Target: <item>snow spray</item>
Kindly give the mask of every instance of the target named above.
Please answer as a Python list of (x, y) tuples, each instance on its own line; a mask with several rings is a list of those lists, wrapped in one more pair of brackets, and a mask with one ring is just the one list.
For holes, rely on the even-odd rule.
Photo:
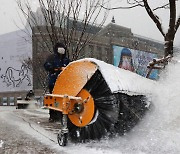
[(156, 85), (152, 89), (152, 95), (150, 99), (152, 100), (152, 105), (150, 110), (145, 116), (139, 123), (139, 124), (134, 127), (135, 128), (123, 136), (120, 137), (118, 136), (113, 139), (103, 140), (97, 144), (91, 144), (91, 146), (101, 150), (105, 153), (114, 153), (137, 154), (164, 154), (166, 153), (171, 154), (175, 154), (180, 153), (180, 62), (170, 62), (166, 67), (161, 73)]

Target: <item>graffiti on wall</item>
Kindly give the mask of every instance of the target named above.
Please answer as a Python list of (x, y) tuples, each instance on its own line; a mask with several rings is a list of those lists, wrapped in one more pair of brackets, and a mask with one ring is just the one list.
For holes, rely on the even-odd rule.
[(2, 80), (3, 78), (3, 83), (6, 84), (7, 87), (12, 86), (13, 88), (16, 87), (20, 87), (26, 79), (27, 81), (27, 86), (32, 86), (31, 80), (29, 76), (29, 67), (28, 69), (27, 65), (23, 64), (22, 65), (20, 69), (16, 69), (12, 67), (8, 67), (5, 72), (5, 73), (1, 75)]
[[(147, 73), (148, 69), (147, 68), (148, 63), (154, 59), (152, 58), (157, 58), (157, 54), (150, 53), (142, 51), (135, 50), (123, 47), (117, 46), (113, 46), (114, 60), (114, 65), (119, 67), (136, 73), (145, 77)], [(158, 77), (158, 70), (153, 70), (150, 76), (151, 79), (157, 79)]]
[(0, 36), (0, 47), (1, 51), (0, 60), (0, 92), (24, 91), (31, 90), (33, 87), (33, 81), (32, 72), (31, 70), (25, 61), (27, 59), (32, 57), (32, 46), (31, 37), (30, 37), (26, 34), (24, 30), (20, 30), (18, 31), (12, 32)]

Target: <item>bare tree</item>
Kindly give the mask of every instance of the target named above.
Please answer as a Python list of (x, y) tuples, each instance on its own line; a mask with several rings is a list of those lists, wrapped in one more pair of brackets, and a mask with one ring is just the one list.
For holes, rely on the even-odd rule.
[(43, 88), (43, 92), (46, 93), (47, 91), (48, 85), (48, 81), (47, 79), (48, 73), (44, 71), (45, 70), (40, 67), (38, 67), (44, 63), (42, 56), (43, 55), (39, 56), (41, 55), (37, 55), (35, 59), (31, 60), (33, 59), (30, 57), (27, 58), (22, 61), (22, 63), (26, 65), (27, 66), (29, 70), (33, 71), (33, 81), (34, 79), (39, 82), (35, 84), (39, 84), (37, 85), (35, 85), (34, 89), (37, 89), (41, 87)]
[[(164, 55), (165, 57), (169, 55), (173, 56), (173, 52), (174, 42), (175, 36), (180, 24), (180, 14), (177, 18), (176, 9), (177, 11), (177, 7), (176, 2), (179, 0), (168, 0), (168, 2), (161, 5), (157, 6), (153, 8), (149, 3), (151, 2), (147, 0), (126, 0), (126, 1), (128, 5), (126, 6), (115, 7), (109, 8), (102, 5), (102, 7), (108, 10), (121, 9), (129, 9), (137, 7), (144, 7), (149, 16), (153, 21), (158, 29), (162, 35), (164, 39)], [(161, 22), (160, 18), (156, 13), (157, 9), (158, 11), (160, 9), (167, 9), (169, 12), (169, 26), (167, 32), (164, 31), (163, 26)]]
[[(98, 29), (100, 30), (104, 23), (108, 14), (107, 10), (104, 11), (100, 6), (105, 4), (104, 0), (43, 0), (36, 0), (39, 6), (36, 12), (33, 9), (33, 5), (31, 4), (31, 0), (17, 0), (18, 6), (27, 22), (27, 24), (32, 32), (28, 33), (29, 36), (32, 37), (33, 43), (33, 52), (35, 52), (31, 61), (32, 68), (34, 73), (33, 77), (35, 77), (34, 81), (38, 79), (38, 84), (40, 83), (45, 90), (47, 84), (45, 80), (47, 75), (42, 66), (43, 66), (45, 57), (46, 57), (53, 52), (53, 46), (58, 42), (64, 42), (67, 49), (67, 55), (72, 61), (78, 59), (87, 45), (96, 35), (95, 35)], [(26, 62), (30, 63), (29, 58)]]
[(84, 48), (93, 38), (95, 35), (87, 32), (93, 31), (96, 26), (96, 29), (101, 28), (104, 23), (107, 16), (107, 11), (102, 12), (102, 8), (98, 6), (105, 4), (104, 0), (85, 0), (87, 1), (79, 0), (37, 0), (39, 3), (39, 14), (33, 12), (32, 6), (28, 0), (24, 1), (25, 0), (18, 0), (18, 5), (24, 16), (27, 20), (28, 24), (30, 27), (33, 33), (38, 33), (40, 37), (35, 39), (40, 43), (43, 48), (48, 48), (48, 51), (52, 52), (52, 47), (59, 41), (63, 41), (68, 49), (68, 55), (72, 60), (76, 60), (79, 56), (80, 53)]

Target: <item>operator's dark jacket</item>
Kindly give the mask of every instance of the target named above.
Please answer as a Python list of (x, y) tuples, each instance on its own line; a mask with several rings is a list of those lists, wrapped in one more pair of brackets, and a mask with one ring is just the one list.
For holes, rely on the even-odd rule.
[[(70, 60), (66, 57), (66, 47), (61, 43), (57, 43), (54, 48), (54, 54), (49, 56), (44, 64), (44, 66), (45, 70), (49, 72), (49, 77), (48, 75), (49, 83), (49, 90), (51, 94), (55, 83), (58, 76), (61, 71), (60, 69), (61, 67), (65, 67), (69, 64)], [(56, 51), (58, 51), (58, 47), (63, 47), (65, 50), (65, 54), (61, 55)]]

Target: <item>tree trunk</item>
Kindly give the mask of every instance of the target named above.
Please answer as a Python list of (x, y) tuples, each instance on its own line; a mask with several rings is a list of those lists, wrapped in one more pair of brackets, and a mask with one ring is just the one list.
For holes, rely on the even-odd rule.
[(165, 37), (165, 41), (164, 50), (164, 56), (167, 57), (169, 55), (173, 56), (173, 45), (174, 39), (168, 38), (170, 37)]

